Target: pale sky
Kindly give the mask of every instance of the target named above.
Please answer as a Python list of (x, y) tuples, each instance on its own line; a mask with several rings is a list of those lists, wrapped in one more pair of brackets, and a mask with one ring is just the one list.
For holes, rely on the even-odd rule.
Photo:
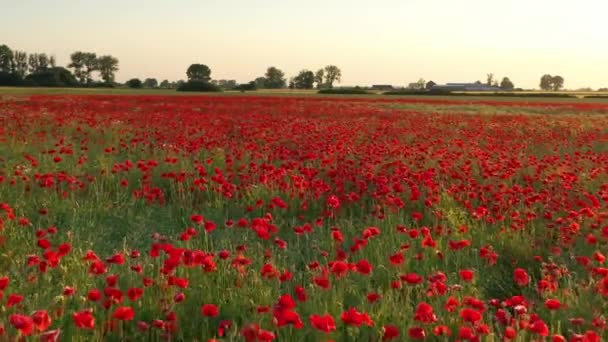
[(0, 0), (0, 42), (14, 49), (55, 55), (59, 65), (69, 64), (69, 53), (79, 50), (113, 55), (121, 61), (117, 81), (124, 81), (132, 77), (176, 80), (186, 78), (185, 69), (192, 63), (203, 63), (211, 67), (213, 79), (234, 79), (243, 83), (262, 75), (267, 67), (273, 65), (283, 70), (289, 78), (304, 68), (315, 70), (327, 64), (335, 64), (342, 69), (343, 85), (393, 84), (404, 85), (422, 78), (440, 83), (485, 80), (486, 74), (492, 72), (499, 78), (508, 75), (517, 87), (537, 88), (541, 75), (546, 73), (563, 75), (566, 88), (593, 87), (608, 87), (608, 4), (607, 0), (366, 0), (98, 0)]

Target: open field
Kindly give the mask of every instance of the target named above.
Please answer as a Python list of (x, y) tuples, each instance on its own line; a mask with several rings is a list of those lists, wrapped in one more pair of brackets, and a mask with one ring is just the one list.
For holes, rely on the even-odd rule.
[[(532, 97), (524, 97), (488, 96), (478, 92), (468, 92), (466, 96), (423, 96), (417, 95), (395, 96), (382, 95), (382, 92), (374, 92), (368, 95), (327, 95), (317, 94), (317, 90), (265, 89), (245, 92), (235, 91), (227, 91), (220, 93), (202, 93), (178, 92), (172, 89), (140, 89), (118, 88), (56, 88), (0, 87), (0, 96), (63, 95), (135, 95), (182, 96), (290, 96), (294, 97), (309, 96), (324, 97), (367, 98), (373, 99), (378, 98), (389, 99), (393, 101), (416, 98), (442, 100), (450, 100), (471, 103), (478, 101), (535, 102), (551, 102), (594, 103), (608, 103), (608, 93), (596, 92), (555, 92), (551, 94), (566, 94), (577, 96), (593, 95), (598, 96), (607, 96), (607, 98), (586, 98)], [(521, 92), (521, 94), (538, 94), (543, 92)]]
[(1, 89), (0, 110), (0, 341), (26, 336), (31, 340), (100, 341), (172, 340), (177, 341), (411, 341), (599, 341), (608, 339), (608, 266), (608, 102), (511, 100), (437, 98), (285, 96), (174, 96), (150, 91), (98, 93), (94, 95), (29, 95), (13, 89)]

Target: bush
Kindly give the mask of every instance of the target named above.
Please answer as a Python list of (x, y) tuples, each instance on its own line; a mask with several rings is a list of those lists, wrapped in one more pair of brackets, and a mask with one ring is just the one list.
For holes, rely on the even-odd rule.
[(140, 79), (134, 78), (129, 80), (125, 83), (129, 88), (135, 89), (138, 89), (143, 87), (143, 83)]
[(17, 86), (21, 85), (22, 81), (20, 77), (18, 75), (11, 73), (4, 72), (0, 72), (0, 86)]
[(184, 83), (180, 85), (177, 89), (177, 91), (196, 92), (221, 92), (222, 90), (220, 87), (211, 83), (203, 81), (196, 81), (192, 80)]
[(28, 75), (25, 79), (27, 82), (26, 86), (54, 87), (74, 87), (78, 85), (77, 81), (73, 74), (68, 70), (62, 67), (54, 67), (46, 70), (37, 72), (33, 74)]
[(354, 87), (356, 88), (332, 88), (322, 89), (318, 91), (318, 94), (337, 94), (356, 95), (369, 95), (373, 94), (369, 92), (364, 89), (359, 87)]
[(251, 82), (244, 84), (240, 84), (233, 89), (238, 90), (242, 92), (249, 91), (253, 91), (257, 90), (256, 82), (255, 81), (251, 81)]

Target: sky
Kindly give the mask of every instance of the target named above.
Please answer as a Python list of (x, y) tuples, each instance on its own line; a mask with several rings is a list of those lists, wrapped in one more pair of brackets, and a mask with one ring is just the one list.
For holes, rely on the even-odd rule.
[(315, 70), (331, 63), (342, 69), (342, 85), (366, 85), (379, 84), (406, 85), (421, 78), (439, 83), (485, 81), (486, 73), (493, 73), (496, 78), (509, 77), (517, 87), (537, 88), (542, 74), (562, 75), (568, 89), (608, 87), (608, 22), (606, 18), (608, 3), (604, 0), (431, 0), (274, 0), (90, 0), (0, 0), (0, 44), (28, 52), (45, 52), (56, 57), (59, 65), (69, 65), (69, 54), (78, 50), (112, 55), (121, 60), (116, 80), (123, 81), (134, 77), (176, 80), (186, 78), (185, 71), (191, 63), (202, 63), (211, 67), (213, 79), (233, 79), (243, 83), (262, 75), (268, 66), (277, 66), (290, 78), (303, 69)]

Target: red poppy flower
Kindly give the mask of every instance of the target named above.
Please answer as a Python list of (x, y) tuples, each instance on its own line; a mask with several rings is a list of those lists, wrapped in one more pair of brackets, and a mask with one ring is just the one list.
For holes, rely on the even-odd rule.
[(93, 329), (95, 326), (95, 319), (91, 312), (87, 311), (83, 311), (79, 312), (75, 312), (73, 315), (73, 320), (75, 324), (78, 328), (87, 329)]
[(334, 320), (332, 316), (328, 314), (322, 315), (318, 315), (312, 314), (309, 319), (311, 323), (311, 324), (314, 328), (324, 332), (329, 333), (336, 330), (336, 326)]
[(118, 307), (114, 312), (112, 316), (113, 318), (124, 321), (129, 321), (133, 319), (135, 314), (134, 310), (130, 307), (128, 306), (124, 306), (122, 307)]
[(213, 304), (204, 304), (201, 309), (201, 312), (203, 316), (210, 317), (214, 317), (218, 315), (219, 314), (219, 310), (217, 306)]

